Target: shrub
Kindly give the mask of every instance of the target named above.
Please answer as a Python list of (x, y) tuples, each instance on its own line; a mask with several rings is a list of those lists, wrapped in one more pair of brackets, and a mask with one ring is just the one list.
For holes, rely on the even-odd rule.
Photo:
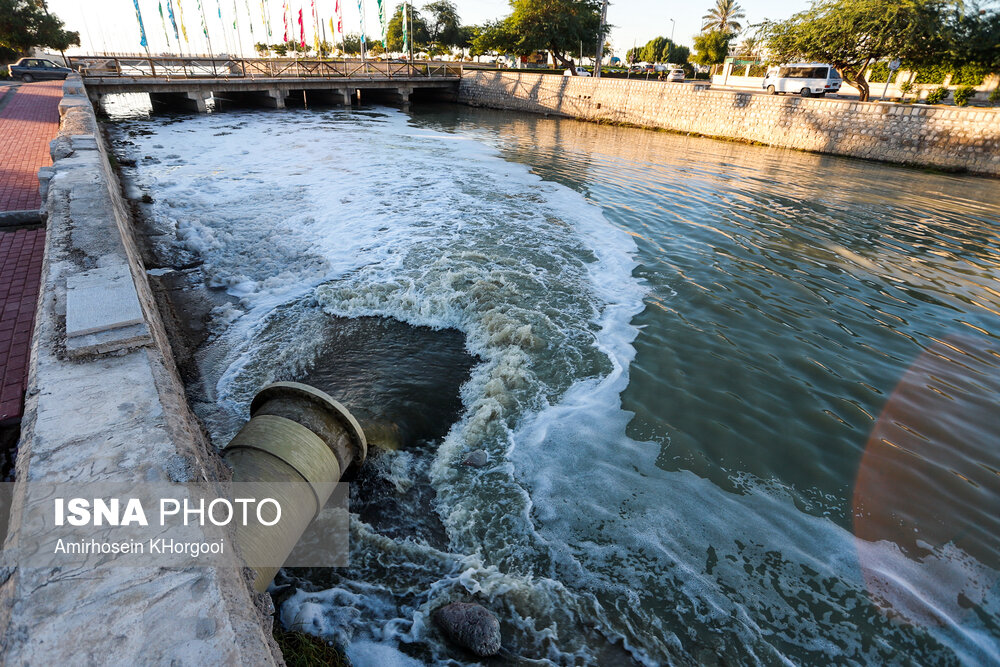
[(899, 88), (901, 95), (900, 102), (905, 102), (907, 96), (913, 89), (913, 85), (911, 81), (907, 80), (899, 84)]
[(969, 85), (965, 85), (956, 89), (953, 94), (954, 103), (958, 106), (962, 107), (967, 106), (969, 102), (975, 94), (975, 89)]
[(1000, 102), (1000, 85), (991, 92), (988, 98), (989, 102), (994, 103)]
[(943, 83), (945, 78), (949, 72), (948, 69), (940, 66), (923, 67), (917, 71), (915, 77), (915, 83), (922, 84), (939, 84)]
[(981, 85), (989, 72), (986, 68), (968, 65), (960, 68), (955, 71), (950, 82), (953, 85), (964, 86), (962, 85), (976, 86)]
[(944, 86), (940, 86), (932, 90), (928, 94), (926, 100), (928, 104), (940, 104), (947, 98), (949, 90)]

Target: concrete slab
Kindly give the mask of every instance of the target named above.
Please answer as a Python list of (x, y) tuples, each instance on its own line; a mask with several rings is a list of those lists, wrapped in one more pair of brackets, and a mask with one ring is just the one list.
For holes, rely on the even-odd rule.
[(67, 277), (66, 335), (70, 337), (101, 332), (143, 323), (143, 314), (127, 267), (104, 267)]

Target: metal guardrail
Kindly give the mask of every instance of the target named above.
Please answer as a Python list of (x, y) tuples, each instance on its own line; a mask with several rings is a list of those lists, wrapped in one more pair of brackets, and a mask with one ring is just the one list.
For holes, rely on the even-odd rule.
[(198, 57), (132, 57), (111, 56), (107, 57), (82, 57), (73, 59), (73, 65), (85, 77), (116, 78), (198, 79), (202, 78), (229, 79), (288, 78), (360, 78), (371, 79), (418, 78), (460, 78), (464, 69), (461, 64), (426, 61), (405, 62), (317, 59), (245, 59)]

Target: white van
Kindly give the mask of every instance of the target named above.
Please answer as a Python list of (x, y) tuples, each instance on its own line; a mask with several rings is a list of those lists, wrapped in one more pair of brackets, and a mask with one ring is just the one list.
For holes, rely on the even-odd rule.
[(839, 72), (831, 65), (819, 63), (793, 63), (770, 68), (766, 74), (762, 86), (769, 94), (786, 93), (797, 93), (804, 97), (816, 96), (821, 97), (828, 93), (838, 92), (842, 84), (842, 78)]

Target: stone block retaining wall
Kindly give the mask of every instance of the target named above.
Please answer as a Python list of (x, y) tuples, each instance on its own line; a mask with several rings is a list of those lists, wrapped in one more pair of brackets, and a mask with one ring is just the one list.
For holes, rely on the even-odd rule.
[(831, 154), (1000, 176), (1000, 109), (934, 107), (885, 103), (864, 103), (847, 100), (774, 96), (727, 90), (712, 90), (701, 85), (604, 78), (569, 77), (517, 72), (467, 71), (462, 78), (458, 101), (469, 105), (559, 115), (592, 121), (627, 124)]

